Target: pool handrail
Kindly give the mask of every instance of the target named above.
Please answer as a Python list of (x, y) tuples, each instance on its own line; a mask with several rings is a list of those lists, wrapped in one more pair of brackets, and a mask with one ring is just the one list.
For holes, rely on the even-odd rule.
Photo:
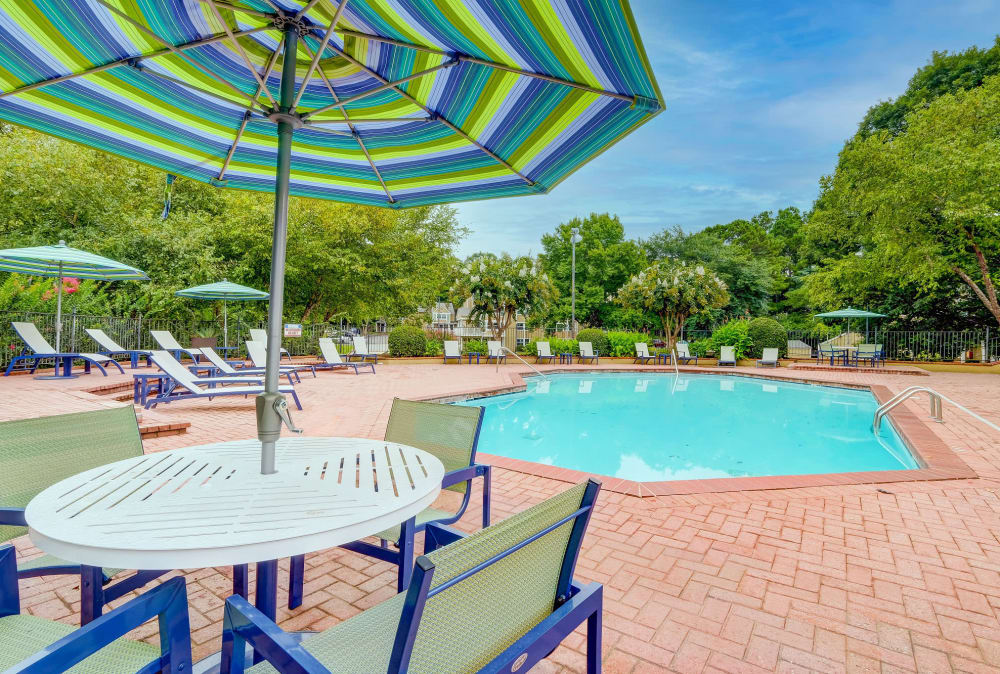
[[(503, 353), (505, 351), (519, 360), (544, 379), (548, 377), (542, 373), (516, 353), (505, 346), (499, 346), (499, 353)], [(499, 372), (499, 358), (496, 367), (496, 372)]]
[(891, 409), (908, 398), (921, 392), (927, 392), (931, 400), (931, 417), (939, 423), (943, 423), (942, 406), (942, 401), (946, 401), (962, 411), (1000, 433), (1000, 426), (999, 426), (944, 395), (928, 387), (914, 385), (903, 390), (877, 409), (873, 421), (873, 431), (878, 432), (881, 420)]

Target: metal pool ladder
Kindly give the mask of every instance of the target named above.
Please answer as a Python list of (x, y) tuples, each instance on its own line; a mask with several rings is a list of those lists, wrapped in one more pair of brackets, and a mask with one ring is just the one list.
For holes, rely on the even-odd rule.
[[(536, 368), (532, 365), (526, 361), (513, 351), (508, 348), (504, 346), (500, 346), (500, 351), (503, 352), (505, 351), (519, 360), (527, 366), (537, 374), (544, 379), (548, 380), (548, 377), (542, 373)], [(499, 358), (497, 360), (496, 369), (497, 373), (499, 370)]]
[(1000, 432), (1000, 427), (944, 395), (928, 387), (914, 385), (907, 388), (894, 396), (888, 401), (879, 406), (874, 415), (873, 422), (873, 431), (878, 434), (882, 418), (892, 409), (909, 398), (923, 392), (928, 394), (930, 401), (930, 415), (933, 420), (943, 424), (942, 401), (946, 401), (960, 410), (995, 430)]

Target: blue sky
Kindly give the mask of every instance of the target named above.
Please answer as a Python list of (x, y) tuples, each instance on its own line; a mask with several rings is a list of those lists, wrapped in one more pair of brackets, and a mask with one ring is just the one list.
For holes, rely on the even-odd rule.
[(576, 173), (548, 195), (458, 204), (459, 219), (472, 233), (458, 248), (461, 256), (480, 250), (537, 253), (541, 235), (572, 217), (607, 211), (620, 215), (629, 237), (642, 237), (676, 224), (689, 231), (790, 205), (807, 209), (815, 198), (819, 176), (831, 172), (843, 143), (872, 104), (901, 93), (915, 70), (926, 63), (934, 50), (960, 51), (972, 45), (989, 47), (1000, 30), (1000, 0), (909, 0), (897, 2), (708, 1), (632, 0), (632, 7), (667, 107), (664, 112)]

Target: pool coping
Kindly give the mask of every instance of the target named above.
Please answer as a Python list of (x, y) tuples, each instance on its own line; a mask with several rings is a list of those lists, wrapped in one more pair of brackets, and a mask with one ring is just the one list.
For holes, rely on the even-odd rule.
[[(636, 481), (480, 452), (476, 458), (493, 466), (527, 474), (574, 483), (590, 478), (601, 479), (604, 490), (642, 497), (851, 485), (977, 478), (978, 474), (963, 461), (922, 418), (902, 406), (896, 406), (888, 414), (893, 426), (911, 453), (922, 467), (916, 469), (771, 476), (721, 478), (668, 481)], [(685, 374), (737, 376), (871, 391), (880, 405), (891, 399), (893, 392), (884, 385), (832, 382), (805, 377), (743, 372), (738, 371), (679, 368)], [(524, 377), (534, 374), (522, 371), (510, 373), (511, 385), (474, 389), (418, 398), (425, 401), (448, 402), (462, 401), (524, 391), (527, 387)], [(596, 370), (568, 369), (545, 370), (545, 374), (672, 373), (673, 368), (626, 367)]]

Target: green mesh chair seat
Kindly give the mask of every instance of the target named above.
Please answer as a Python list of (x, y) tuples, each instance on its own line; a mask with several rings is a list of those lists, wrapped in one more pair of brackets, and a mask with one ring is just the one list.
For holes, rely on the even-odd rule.
[[(4, 671), (76, 630), (72, 626), (25, 614), (0, 617), (0, 671)], [(65, 671), (74, 674), (107, 674), (123, 672), (136, 672), (160, 657), (160, 649), (143, 642), (120, 639)]]
[[(76, 563), (68, 561), (46, 553), (36, 558), (26, 561), (21, 562), (17, 567), (20, 572), (49, 567), (62, 566), (68, 566)], [(106, 578), (111, 578), (125, 570), (125, 569), (104, 567), (102, 571)]]

